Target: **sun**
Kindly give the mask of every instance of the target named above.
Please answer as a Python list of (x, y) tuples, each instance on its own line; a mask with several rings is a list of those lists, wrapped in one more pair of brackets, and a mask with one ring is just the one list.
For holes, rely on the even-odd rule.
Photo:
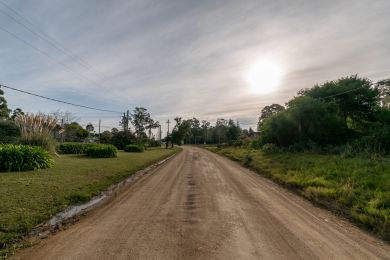
[(276, 91), (281, 82), (283, 75), (281, 67), (275, 62), (271, 60), (260, 60), (251, 66), (247, 72), (246, 79), (249, 85), (251, 92), (255, 94), (267, 94)]

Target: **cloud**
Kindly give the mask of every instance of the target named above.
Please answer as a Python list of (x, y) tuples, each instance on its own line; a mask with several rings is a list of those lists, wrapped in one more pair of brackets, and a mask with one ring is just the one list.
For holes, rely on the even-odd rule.
[[(97, 1), (10, 0), (6, 3), (75, 55), (69, 57), (27, 30), (0, 12), (0, 21), (3, 26), (36, 47), (50, 54), (56, 61), (52, 60), (7, 34), (1, 30), (1, 78), (4, 84), (78, 103), (118, 110), (132, 109), (135, 105), (147, 107), (161, 122), (178, 115), (202, 117), (211, 120), (221, 117), (238, 119), (254, 126), (259, 112), (263, 106), (273, 103), (284, 103), (299, 90), (321, 82), (356, 73), (375, 79), (390, 77), (390, 60), (385, 58), (390, 55), (390, 24), (388, 20), (390, 2), (385, 0), (329, 1), (289, 0), (267, 1), (185, 1), (181, 0), (153, 1)], [(272, 57), (283, 66), (285, 76), (278, 92), (265, 96), (254, 96), (249, 93), (244, 77), (248, 66), (263, 57)], [(19, 94), (8, 92), (10, 105), (32, 111), (52, 111), (58, 108), (79, 113), (85, 121), (96, 120), (83, 110), (47, 102), (37, 102), (36, 98), (23, 97)], [(114, 117), (106, 122), (116, 127), (118, 119)], [(0, 10), (16, 15), (1, 5)]]

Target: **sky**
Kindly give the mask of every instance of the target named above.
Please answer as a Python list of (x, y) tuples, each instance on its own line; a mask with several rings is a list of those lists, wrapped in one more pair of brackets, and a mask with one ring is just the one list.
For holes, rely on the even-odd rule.
[[(139, 106), (146, 107), (154, 119), (163, 123), (176, 117), (205, 119), (214, 122), (219, 118), (238, 120), (243, 128), (255, 127), (260, 111), (264, 106), (275, 103), (283, 104), (293, 97), (298, 90), (342, 77), (356, 74), (374, 81), (390, 77), (390, 0), (321, 1), (317, 0), (249, 0), (166, 0), (162, 1), (142, 0), (83, 0), (0, 0), (0, 84), (6, 85), (46, 96), (84, 105), (121, 112)], [(10, 108), (20, 107), (26, 112), (39, 112), (68, 111), (74, 113), (83, 126), (90, 122), (97, 126), (98, 119), (102, 119), (102, 130), (118, 126), (120, 114), (100, 112), (56, 103), (5, 89), (6, 95)], [(277, 66), (279, 73), (276, 86), (270, 91), (257, 92), (251, 91), (248, 74), (258, 62)], [(272, 73), (260, 73), (258, 84), (264, 84), (261, 77), (273, 77)]]

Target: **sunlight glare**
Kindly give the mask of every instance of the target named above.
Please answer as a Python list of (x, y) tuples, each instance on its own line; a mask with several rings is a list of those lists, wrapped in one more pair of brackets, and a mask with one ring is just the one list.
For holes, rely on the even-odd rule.
[(270, 60), (262, 60), (252, 65), (247, 72), (246, 79), (253, 94), (267, 94), (275, 91), (280, 84), (282, 79), (282, 71), (279, 65), (274, 62)]

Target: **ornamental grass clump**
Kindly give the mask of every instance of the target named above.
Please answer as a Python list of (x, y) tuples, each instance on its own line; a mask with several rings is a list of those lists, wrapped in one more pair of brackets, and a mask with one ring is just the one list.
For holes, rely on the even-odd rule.
[(0, 145), (0, 172), (30, 171), (37, 169), (42, 169), (49, 168), (53, 166), (54, 162), (50, 153), (41, 147), (37, 147), (25, 145), (20, 145), (7, 144), (3, 145)]
[(53, 137), (53, 131), (57, 124), (57, 119), (53, 116), (42, 114), (44, 113), (32, 114), (28, 113), (23, 115), (22, 114), (18, 115), (15, 119), (15, 123), (19, 126), (21, 134), (21, 143), (27, 145), (40, 146), (45, 149), (54, 154), (55, 152), (55, 141)]

